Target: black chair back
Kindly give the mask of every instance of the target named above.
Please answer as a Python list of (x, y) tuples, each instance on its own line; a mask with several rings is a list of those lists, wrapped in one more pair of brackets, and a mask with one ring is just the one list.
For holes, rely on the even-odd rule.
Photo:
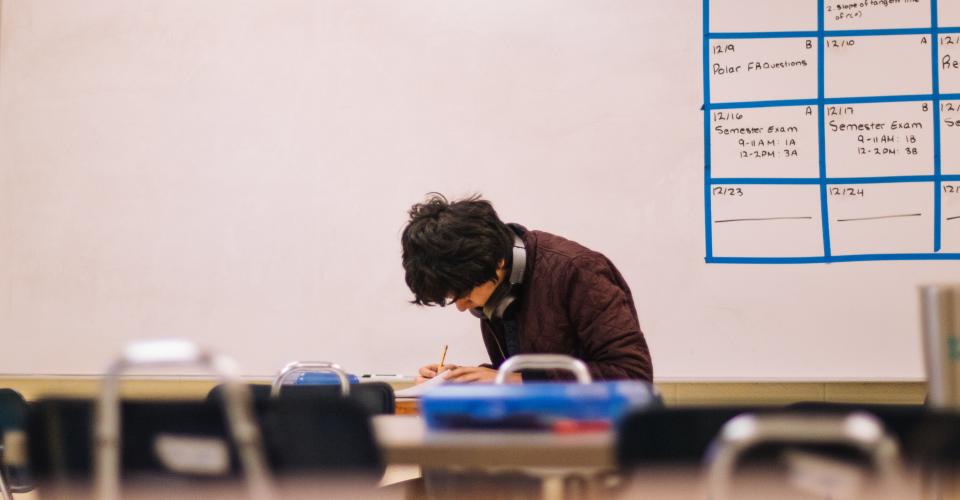
[(701, 463), (711, 442), (726, 422), (743, 413), (833, 414), (837, 413), (846, 414), (859, 411), (872, 414), (880, 420), (888, 433), (896, 440), (905, 463), (926, 468), (960, 468), (960, 412), (933, 409), (918, 405), (829, 403), (811, 402), (791, 405), (787, 407), (677, 407), (638, 411), (625, 417), (619, 426), (616, 451), (619, 464), (626, 468), (653, 465), (697, 465)]
[[(231, 442), (222, 406), (201, 402), (122, 401), (121, 406), (121, 472), (123, 480), (142, 480), (146, 479), (211, 481), (233, 479), (241, 473), (235, 444)], [(383, 468), (367, 412), (351, 400), (286, 398), (282, 401), (258, 400), (255, 405), (270, 469), (275, 475), (332, 474), (355, 474), (373, 477), (381, 473)], [(29, 461), (39, 481), (64, 480), (83, 483), (92, 480), (94, 402), (86, 400), (46, 400), (36, 403), (28, 421)]]
[(623, 467), (628, 468), (640, 466), (682, 466), (697, 465), (701, 463), (710, 444), (725, 423), (740, 414), (770, 411), (770, 408), (756, 407), (720, 407), (663, 408), (637, 411), (625, 417), (618, 427), (616, 450), (618, 463)]
[(960, 468), (960, 412), (943, 409), (936, 409), (921, 405), (837, 403), (803, 402), (793, 404), (787, 407), (790, 411), (805, 411), (823, 413), (847, 413), (855, 411), (862, 411), (875, 415), (884, 425), (886, 429), (898, 442), (903, 457), (906, 463), (927, 468)]
[[(372, 415), (386, 415), (395, 413), (395, 397), (393, 387), (383, 382), (365, 382), (351, 385), (350, 393), (346, 398), (357, 403)], [(342, 398), (339, 385), (306, 384), (304, 385), (283, 385), (280, 390), (280, 398), (291, 395), (329, 399), (330, 398)], [(266, 384), (250, 384), (255, 400), (270, 399), (271, 386)], [(207, 401), (212, 403), (221, 404), (223, 400), (223, 387), (221, 383), (212, 389), (207, 396)]]
[(4, 387), (0, 392), (0, 440), (0, 469), (0, 488), (6, 488), (11, 493), (24, 493), (33, 489), (33, 481), (29, 469), (19, 464), (7, 463), (5, 452), (8, 439), (15, 439), (16, 435), (25, 431), (28, 411), (28, 404), (18, 391)]

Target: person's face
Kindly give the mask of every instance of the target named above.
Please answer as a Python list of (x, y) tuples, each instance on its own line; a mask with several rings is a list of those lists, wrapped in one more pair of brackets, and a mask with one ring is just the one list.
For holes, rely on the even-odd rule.
[(457, 309), (461, 312), (476, 308), (480, 308), (484, 306), (494, 291), (504, 278), (505, 272), (504, 268), (505, 263), (502, 259), (496, 272), (497, 276), (496, 281), (490, 282), (489, 281), (475, 287), (467, 295), (454, 299)]

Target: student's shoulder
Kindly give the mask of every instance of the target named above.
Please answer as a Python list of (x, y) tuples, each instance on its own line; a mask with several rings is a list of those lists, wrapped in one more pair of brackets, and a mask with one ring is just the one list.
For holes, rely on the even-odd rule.
[(603, 255), (577, 242), (555, 234), (540, 230), (530, 230), (529, 234), (536, 247), (538, 261), (545, 261), (557, 266), (590, 267), (603, 264), (607, 260)]

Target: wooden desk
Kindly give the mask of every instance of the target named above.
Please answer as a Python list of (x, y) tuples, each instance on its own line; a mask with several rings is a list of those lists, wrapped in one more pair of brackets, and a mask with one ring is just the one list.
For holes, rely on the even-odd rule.
[(616, 466), (613, 446), (614, 440), (612, 431), (593, 432), (567, 435), (544, 432), (524, 431), (428, 431), (422, 418), (408, 415), (384, 415), (373, 417), (373, 423), (378, 442), (383, 449), (385, 461), (389, 464), (415, 464), (424, 467), (543, 467), (612, 468)]
[(419, 415), (419, 400), (412, 398), (397, 398), (395, 404), (395, 413), (398, 415)]

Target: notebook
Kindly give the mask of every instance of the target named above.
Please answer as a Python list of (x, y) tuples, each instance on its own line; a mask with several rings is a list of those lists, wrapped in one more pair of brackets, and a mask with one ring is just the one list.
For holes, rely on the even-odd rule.
[(424, 382), (402, 390), (395, 391), (396, 398), (418, 398), (428, 391), (434, 388), (444, 384), (451, 371), (447, 370), (440, 373), (435, 377)]

